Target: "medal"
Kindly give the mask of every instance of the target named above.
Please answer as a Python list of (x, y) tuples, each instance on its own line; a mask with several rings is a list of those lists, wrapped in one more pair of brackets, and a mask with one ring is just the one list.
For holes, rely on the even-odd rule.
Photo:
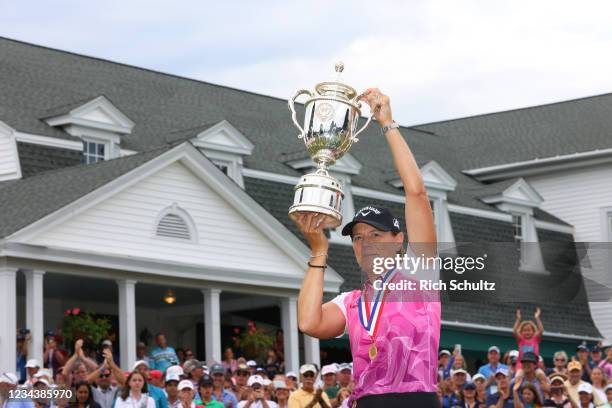
[(369, 349), (369, 353), (368, 353), (371, 360), (373, 360), (376, 358), (377, 352), (377, 348), (375, 344), (372, 344)]
[[(365, 289), (358, 299), (358, 309), (359, 319), (361, 324), (372, 339), (372, 344), (368, 350), (369, 359), (373, 360), (376, 358), (378, 351), (375, 344), (376, 334), (378, 330), (381, 315), (384, 304), (384, 298), (386, 294), (386, 291), (379, 291), (376, 295), (375, 299), (372, 303), (371, 309), (365, 298)], [(382, 282), (384, 283), (391, 280), (395, 268), (386, 273), (382, 278)]]

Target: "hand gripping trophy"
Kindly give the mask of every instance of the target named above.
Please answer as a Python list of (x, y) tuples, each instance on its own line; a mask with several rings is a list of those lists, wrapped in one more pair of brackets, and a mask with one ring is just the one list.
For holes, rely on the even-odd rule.
[[(288, 102), (294, 124), (300, 131), (299, 138), (303, 139), (309, 154), (317, 167), (317, 171), (302, 176), (299, 182), (294, 188), (294, 203), (289, 209), (289, 216), (293, 219), (300, 212), (315, 212), (325, 214), (324, 226), (328, 228), (337, 228), (342, 222), (341, 205), (344, 196), (340, 182), (329, 175), (328, 169), (348, 151), (354, 142), (358, 141), (357, 137), (368, 125), (373, 117), (370, 115), (363, 127), (357, 131), (358, 121), (361, 115), (359, 96), (355, 89), (342, 82), (340, 77), (344, 67), (343, 62), (338, 62), (335, 67), (337, 74), (336, 81), (321, 82), (315, 86), (315, 92), (300, 88)], [(294, 105), (297, 98), (304, 94), (309, 97), (304, 103), (305, 115), (303, 128), (298, 121)]]

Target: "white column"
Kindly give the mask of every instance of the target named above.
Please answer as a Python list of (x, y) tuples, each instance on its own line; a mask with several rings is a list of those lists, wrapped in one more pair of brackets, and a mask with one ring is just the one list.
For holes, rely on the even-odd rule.
[(17, 268), (0, 267), (0, 357), (0, 371), (16, 373), (16, 317), (17, 313), (16, 292), (16, 278)]
[(46, 271), (38, 270), (24, 270), (26, 281), (26, 326), (31, 332), (32, 339), (28, 349), (29, 354), (28, 358), (33, 358), (42, 363), (44, 343), (44, 326), (43, 283), (43, 276)]
[(136, 328), (135, 286), (136, 281), (130, 280), (117, 280), (118, 287), (119, 325), (120, 349), (120, 359), (121, 367), (124, 371), (131, 370), (133, 364), (136, 360), (136, 347), (137, 343)]
[(221, 290), (214, 288), (206, 288), (202, 290), (204, 298), (204, 316), (205, 346), (206, 360), (208, 364), (212, 364), (212, 362), (221, 362), (222, 358), (221, 341), (220, 303), (220, 296)]
[(304, 352), (305, 356), (304, 358), (304, 362), (314, 364), (321, 369), (320, 360), (320, 352), (319, 339), (312, 337), (308, 335), (304, 334)]
[(293, 371), (297, 372), (299, 369), (299, 346), (297, 312), (297, 296), (290, 296), (281, 299), (281, 322), (284, 338), (284, 346), (285, 366), (287, 371)]

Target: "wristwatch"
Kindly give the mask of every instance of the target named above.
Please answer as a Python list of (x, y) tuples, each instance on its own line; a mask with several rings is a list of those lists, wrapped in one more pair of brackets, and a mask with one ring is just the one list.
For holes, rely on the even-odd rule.
[(385, 136), (387, 131), (388, 131), (391, 129), (395, 129), (399, 128), (399, 124), (397, 122), (393, 121), (392, 123), (388, 125), (381, 128), (381, 132), (383, 136)]

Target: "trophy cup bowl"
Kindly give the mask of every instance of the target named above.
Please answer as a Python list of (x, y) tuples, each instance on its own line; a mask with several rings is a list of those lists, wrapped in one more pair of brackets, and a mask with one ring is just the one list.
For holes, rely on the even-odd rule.
[[(370, 123), (373, 115), (369, 116), (364, 126), (357, 130), (358, 121), (361, 115), (359, 97), (355, 89), (341, 82), (339, 77), (344, 68), (343, 63), (337, 63), (335, 68), (338, 75), (337, 81), (330, 81), (317, 84), (314, 93), (306, 89), (299, 89), (288, 102), (294, 124), (300, 131), (299, 138), (303, 139), (308, 153), (316, 165), (317, 170), (301, 177), (299, 182), (294, 188), (294, 203), (289, 209), (289, 217), (293, 219), (301, 212), (313, 212), (325, 214), (325, 220), (323, 224), (324, 228), (335, 228), (342, 224), (342, 201), (344, 196), (340, 182), (329, 175), (328, 169), (348, 151), (354, 142), (358, 141), (357, 137)], [(303, 126), (298, 122), (295, 107), (295, 100), (302, 95), (307, 95), (308, 99), (304, 103), (305, 113)]]

